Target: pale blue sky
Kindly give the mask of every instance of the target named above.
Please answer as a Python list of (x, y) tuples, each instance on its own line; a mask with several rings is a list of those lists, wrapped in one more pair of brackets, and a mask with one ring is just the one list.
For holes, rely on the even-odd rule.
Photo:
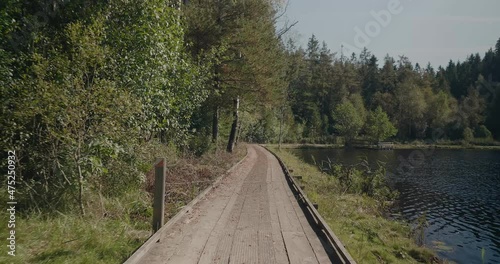
[[(500, 36), (500, 0), (399, 0), (401, 12), (397, 14), (391, 14), (391, 20), (386, 27), (381, 26), (378, 34), (373, 34), (367, 47), (370, 51), (378, 57), (380, 64), (387, 52), (397, 60), (398, 55), (406, 55), (414, 63), (418, 62), (424, 67), (429, 61), (435, 67), (441, 65), (445, 66), (450, 59), (463, 61), (469, 54), (478, 52), (482, 57), (489, 48), (493, 47)], [(298, 21), (290, 35), (296, 39), (304, 47), (313, 32), (320, 41), (325, 40), (331, 51), (340, 53), (342, 43), (356, 47), (354, 39), (356, 35), (355, 27), (366, 33), (365, 27), (368, 23), (377, 21), (369, 12), (374, 11), (388, 10), (388, 3), (395, 0), (288, 0), (289, 4), (286, 14), (286, 19), (291, 22)], [(377, 33), (374, 27), (372, 32)]]

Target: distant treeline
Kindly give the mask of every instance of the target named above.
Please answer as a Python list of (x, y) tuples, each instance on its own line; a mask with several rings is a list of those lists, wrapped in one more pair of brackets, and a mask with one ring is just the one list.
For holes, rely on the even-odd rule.
[(448, 66), (435, 69), (429, 64), (423, 67), (418, 64), (412, 64), (406, 56), (400, 56), (396, 59), (387, 55), (381, 62), (365, 48), (360, 54), (337, 54), (330, 52), (325, 42), (321, 45), (314, 35), (309, 40), (306, 48), (296, 47), (293, 41), (289, 41), (286, 46), (288, 62), (287, 80), (289, 84), (287, 91), (294, 123), (289, 129), (287, 140), (295, 141), (301, 138), (315, 139), (338, 135), (351, 139), (358, 137), (380, 140), (393, 136), (400, 140), (428, 139), (435, 140), (471, 140), (475, 137), (489, 140), (500, 137), (500, 38), (495, 48), (487, 51), (482, 58), (479, 54), (472, 54), (463, 62), (450, 61)]

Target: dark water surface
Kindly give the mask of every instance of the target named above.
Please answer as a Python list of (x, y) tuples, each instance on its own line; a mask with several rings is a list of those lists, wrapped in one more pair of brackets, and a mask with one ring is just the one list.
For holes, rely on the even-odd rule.
[(361, 157), (366, 157), (371, 162), (381, 161), (386, 162), (390, 185), (400, 192), (398, 206), (393, 210), (396, 215), (412, 223), (422, 214), (426, 212), (428, 226), (425, 230), (425, 244), (429, 247), (434, 248), (440, 256), (458, 263), (482, 263), (482, 252), (484, 248), (485, 259), (484, 263), (500, 263), (500, 151), (478, 150), (388, 150), (342, 149), (297, 149), (292, 151), (307, 162), (320, 164), (322, 160), (329, 158), (335, 163), (352, 164), (357, 163)]

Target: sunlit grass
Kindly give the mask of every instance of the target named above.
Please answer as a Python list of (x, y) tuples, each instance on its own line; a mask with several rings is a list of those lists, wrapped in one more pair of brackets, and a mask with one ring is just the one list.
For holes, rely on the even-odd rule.
[[(89, 210), (87, 216), (82, 217), (77, 214), (68, 214), (56, 213), (49, 215), (32, 214), (28, 216), (18, 216), (16, 220), (16, 256), (12, 257), (5, 254), (0, 254), (0, 263), (122, 263), (130, 253), (150, 236), (149, 226), (144, 221), (131, 219), (132, 211), (127, 208), (133, 208), (132, 202), (141, 198), (135, 193), (121, 199), (105, 200), (107, 214), (101, 215), (96, 206), (93, 212)], [(7, 221), (3, 214), (2, 222)]]

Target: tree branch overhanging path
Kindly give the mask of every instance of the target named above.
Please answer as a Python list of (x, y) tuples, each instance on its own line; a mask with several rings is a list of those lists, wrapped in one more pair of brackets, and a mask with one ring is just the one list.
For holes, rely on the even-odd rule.
[[(233, 113), (238, 111), (232, 102), (237, 99), (241, 101), (242, 111), (256, 111), (251, 107), (264, 109), (275, 101), (278, 93), (287, 87), (284, 79), (286, 63), (285, 56), (281, 43), (281, 37), (297, 23), (285, 24), (283, 28), (277, 30), (276, 26), (277, 22), (286, 12), (286, 6), (282, 7), (278, 1), (264, 1), (260, 0), (242, 1), (212, 0), (210, 1), (193, 1), (184, 7), (184, 13), (188, 31), (187, 40), (194, 45), (190, 48), (192, 53), (198, 56), (212, 55), (213, 78), (209, 85), (212, 89), (204, 107), (210, 115), (205, 115), (205, 119), (212, 119), (212, 142), (217, 143), (219, 135), (219, 119), (223, 117), (223, 113)], [(232, 114), (233, 118), (227, 145), (227, 151), (232, 153), (232, 148), (239, 133), (238, 129), (241, 125), (237, 115)]]

